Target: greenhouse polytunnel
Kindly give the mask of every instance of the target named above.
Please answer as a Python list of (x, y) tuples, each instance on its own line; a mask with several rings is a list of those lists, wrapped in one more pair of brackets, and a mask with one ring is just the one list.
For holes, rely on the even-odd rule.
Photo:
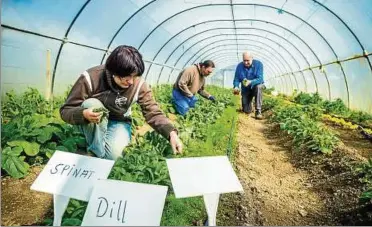
[[(2, 0), (1, 5), (1, 134), (2, 160), (1, 225), (87, 225), (91, 223), (104, 225), (372, 225), (372, 0), (59, 0)], [(93, 201), (99, 190), (94, 184), (96, 178), (114, 180), (118, 190), (130, 182), (167, 188), (166, 197), (158, 204), (160, 194), (147, 194), (150, 189), (129, 189), (138, 193), (127, 198), (114, 190), (101, 191), (113, 198), (128, 205), (126, 222), (110, 215), (100, 214), (101, 203)], [(167, 163), (171, 159), (205, 161), (212, 156), (227, 157), (232, 173), (242, 190), (223, 188), (232, 178), (224, 180), (223, 167), (206, 164), (183, 169), (185, 191), (201, 187), (205, 192), (181, 199), (177, 182)], [(112, 71), (109, 62), (120, 57), (115, 51), (124, 45), (142, 56), (144, 69), (135, 59), (127, 64), (135, 64), (127, 75), (119, 75)], [(114, 160), (107, 173), (93, 174), (105, 169), (92, 165), (93, 180), (78, 174), (83, 159), (87, 162)], [(80, 197), (66, 186), (69, 182), (83, 187), (91, 197)], [(154, 198), (137, 206), (148, 207), (147, 211), (130, 205), (146, 195)], [(58, 165), (65, 165), (55, 184), (45, 175), (58, 173)], [(210, 194), (217, 195), (218, 212), (211, 211)], [(186, 182), (195, 169), (206, 179)], [(56, 214), (59, 198), (67, 199), (60, 215)], [(98, 100), (101, 106), (87, 107), (84, 103), (91, 99)], [(76, 172), (76, 177), (64, 178), (63, 171)], [(100, 79), (92, 74), (97, 71), (96, 65), (102, 71)], [(109, 101), (110, 93), (117, 92), (116, 100)], [(123, 127), (114, 132), (113, 125)], [(111, 155), (98, 155), (101, 150)], [(113, 155), (114, 149), (119, 149), (117, 156)], [(111, 137), (111, 132), (120, 137)]]

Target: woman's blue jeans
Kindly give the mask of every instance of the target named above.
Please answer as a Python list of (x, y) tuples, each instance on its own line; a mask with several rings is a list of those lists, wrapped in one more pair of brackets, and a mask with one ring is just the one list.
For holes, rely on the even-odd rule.
[[(88, 150), (93, 152), (97, 157), (114, 160), (122, 156), (123, 150), (131, 141), (131, 126), (129, 123), (125, 122), (110, 120), (106, 117), (102, 119), (101, 123), (96, 124), (92, 123), (80, 125), (81, 130), (85, 136), (88, 146)], [(94, 98), (90, 98), (83, 102), (82, 107), (87, 108), (100, 108), (105, 106), (98, 100)]]

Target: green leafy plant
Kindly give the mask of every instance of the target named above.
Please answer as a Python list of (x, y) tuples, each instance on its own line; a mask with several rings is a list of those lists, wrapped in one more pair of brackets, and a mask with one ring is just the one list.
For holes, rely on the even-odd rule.
[(263, 90), (264, 94), (271, 95), (272, 92), (275, 91), (275, 88), (273, 87), (269, 88), (267, 88)]
[(318, 121), (321, 119), (323, 112), (322, 108), (318, 105), (312, 104), (308, 105), (304, 105), (302, 108), (302, 111), (310, 118), (313, 120)]
[(102, 121), (105, 117), (108, 117), (109, 113), (109, 112), (105, 107), (101, 107), (99, 108), (95, 108), (94, 107), (93, 112), (98, 113), (102, 113), (100, 120), (101, 123)]
[(148, 132), (143, 136), (138, 136), (136, 139), (136, 143), (134, 143), (125, 149), (125, 155), (117, 160), (110, 174), (109, 178), (113, 179), (155, 184), (168, 185), (170, 186), (170, 181), (165, 161), (165, 157), (172, 157), (173, 152), (167, 140), (157, 133), (153, 131), (152, 132)]
[[(2, 123), (6, 123), (15, 118), (19, 116), (24, 116), (29, 115), (34, 113), (43, 114), (50, 116), (53, 114), (53, 102), (45, 100), (43, 96), (39, 93), (37, 89), (33, 88), (29, 88), (21, 94), (17, 95), (14, 90), (7, 92), (2, 103)], [(56, 98), (56, 102), (60, 101)]]
[(305, 105), (312, 104), (321, 104), (323, 100), (320, 96), (319, 93), (310, 94), (301, 92), (296, 96), (294, 97), (294, 101), (299, 104)]
[(360, 199), (363, 201), (372, 201), (372, 158), (370, 158), (367, 162), (360, 164), (355, 170), (360, 176), (359, 178), (360, 182), (364, 183), (365, 185), (365, 191), (361, 194)]
[(297, 149), (305, 148), (309, 150), (316, 151), (326, 154), (331, 154), (333, 149), (337, 146), (339, 141), (337, 137), (327, 128), (316, 120), (319, 119), (319, 113), (317, 108), (304, 112), (304, 109), (298, 106), (290, 105), (286, 105), (274, 109), (273, 113), (274, 113), (271, 119), (274, 122), (279, 123), (281, 130), (285, 130), (287, 133), (293, 137), (293, 143)]
[(362, 111), (351, 111), (348, 117), (347, 118), (354, 122), (359, 123), (364, 123), (371, 124), (372, 122), (372, 115)]
[(2, 150), (2, 169), (3, 169), (11, 176), (15, 178), (19, 178), (23, 177), (28, 174), (27, 173), (29, 168), (29, 164), (28, 164), (24, 161), (25, 157), (26, 156), (20, 156), (23, 150), (23, 148), (18, 146), (16, 146), (12, 148), (11, 147), (7, 147)]
[(159, 103), (162, 110), (166, 113), (170, 113), (175, 114), (176, 112), (176, 111), (173, 105), (172, 96), (172, 92), (173, 86), (171, 85), (161, 85), (163, 86), (158, 86), (153, 88), (153, 92), (155, 97), (156, 97), (157, 102)]
[(45, 163), (49, 159), (56, 149), (66, 151), (75, 152), (80, 147), (85, 147), (85, 140), (81, 133), (74, 127), (65, 123), (60, 119), (58, 106), (53, 107), (53, 103), (59, 103), (62, 98), (56, 98), (54, 102), (48, 102), (40, 95), (36, 89), (30, 88), (23, 93), (17, 96), (14, 92), (8, 92), (2, 105), (4, 109), (1, 132), (2, 136), (1, 145), (3, 149), (2, 153), (4, 158), (2, 163), (2, 167), (10, 176), (18, 178), (26, 176), (30, 165), (36, 165)]
[(86, 210), (87, 208), (88, 203), (84, 201), (80, 201), (75, 199), (71, 199), (69, 203), (63, 216), (61, 225), (64, 226), (80, 226)]
[(279, 99), (275, 98), (264, 97), (263, 102), (262, 111), (266, 111), (271, 110), (275, 107), (279, 105), (281, 103)]
[(337, 100), (331, 101), (327, 100), (323, 102), (322, 106), (324, 109), (326, 114), (332, 113), (333, 114), (342, 115), (346, 115), (347, 114), (349, 110), (344, 103), (339, 97)]
[(140, 109), (139, 105), (134, 105), (131, 107), (132, 113), (132, 117), (131, 115), (132, 122), (131, 126), (132, 132), (133, 135), (135, 131), (135, 130), (144, 125), (145, 124), (145, 120)]
[(321, 109), (323, 113), (328, 114), (333, 114), (339, 117), (345, 118), (345, 120), (350, 121), (357, 124), (366, 124), (372, 126), (372, 115), (362, 111), (351, 110), (347, 108), (343, 101), (339, 98), (338, 98), (333, 101), (323, 100), (318, 93), (310, 94), (301, 92), (292, 99), (297, 103), (303, 105), (308, 105), (317, 106)]

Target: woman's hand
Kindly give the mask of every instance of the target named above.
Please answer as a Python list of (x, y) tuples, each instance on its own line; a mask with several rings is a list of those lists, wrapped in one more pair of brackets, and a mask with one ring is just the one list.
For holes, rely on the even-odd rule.
[(89, 122), (94, 123), (100, 123), (101, 115), (102, 117), (102, 112), (93, 112), (93, 109), (91, 108), (87, 109), (86, 108), (83, 112), (83, 114), (84, 118), (88, 120)]
[(170, 143), (173, 150), (173, 153), (176, 154), (182, 154), (182, 152), (183, 146), (181, 141), (178, 136), (176, 131), (172, 131), (170, 134)]

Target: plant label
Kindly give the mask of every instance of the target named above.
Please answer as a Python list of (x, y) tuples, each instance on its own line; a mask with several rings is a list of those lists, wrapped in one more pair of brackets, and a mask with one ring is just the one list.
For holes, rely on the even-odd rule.
[(83, 219), (82, 226), (159, 226), (165, 202), (168, 186), (163, 186), (112, 180), (98, 180), (95, 185), (91, 196)]
[(212, 157), (179, 158), (166, 160), (172, 184), (176, 198), (181, 198), (205, 195), (208, 194), (217, 194), (241, 191), (243, 191), (243, 189), (227, 157), (228, 156), (216, 156)]
[(91, 157), (84, 156), (61, 151), (56, 151), (30, 188), (34, 190), (64, 196), (84, 201), (88, 201), (94, 184), (97, 179), (106, 179), (108, 176), (115, 161)]
[(176, 198), (181, 198), (197, 196), (203, 196), (208, 216), (208, 226), (216, 226), (216, 218), (220, 194), (223, 193), (243, 191), (243, 189), (227, 157), (228, 156), (216, 156), (214, 157), (182, 158), (174, 159), (168, 159), (166, 160), (173, 188)]

